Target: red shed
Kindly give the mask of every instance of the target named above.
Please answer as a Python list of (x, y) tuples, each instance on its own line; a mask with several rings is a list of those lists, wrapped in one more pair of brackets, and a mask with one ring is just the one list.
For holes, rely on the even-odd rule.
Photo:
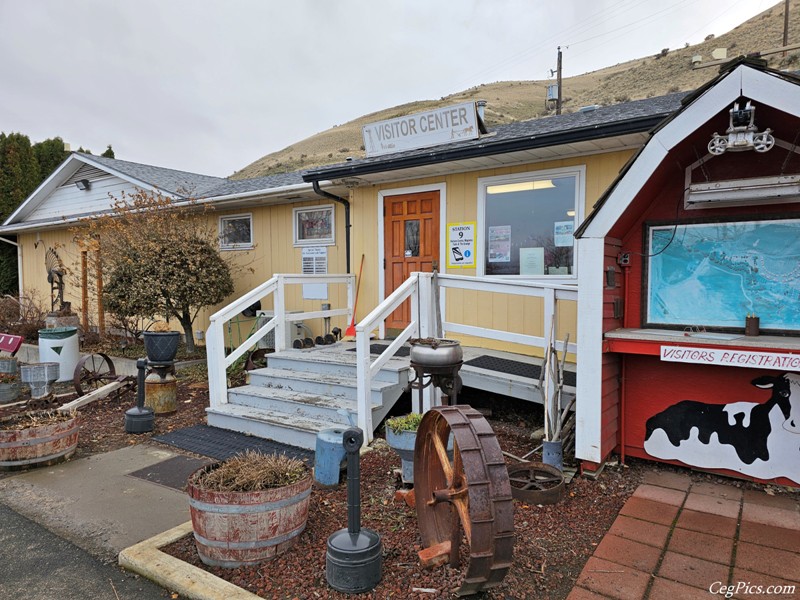
[(800, 486), (800, 77), (766, 68), (759, 60), (739, 59), (725, 66), (718, 77), (686, 98), (680, 110), (660, 125), (602, 198), (578, 231), (579, 296), (577, 397), (579, 402), (577, 452), (587, 469), (598, 468), (611, 452), (663, 461), (785, 485)]

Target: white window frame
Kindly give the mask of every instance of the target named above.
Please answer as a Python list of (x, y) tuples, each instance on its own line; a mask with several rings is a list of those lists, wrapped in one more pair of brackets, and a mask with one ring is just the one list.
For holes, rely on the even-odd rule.
[[(253, 221), (252, 213), (241, 213), (243, 214), (225, 215), (219, 217), (218, 226), (220, 251), (230, 251), (252, 249), (254, 248)], [(250, 239), (248, 243), (239, 243), (225, 244), (224, 239), (225, 223), (228, 221), (245, 219), (249, 220)]]
[[(297, 207), (293, 209), (293, 242), (295, 247), (312, 246), (332, 246), (336, 244), (335, 239), (336, 232), (335, 221), (335, 206), (332, 204), (322, 205)], [(330, 212), (331, 233), (330, 237), (326, 238), (307, 240), (301, 240), (299, 237), (298, 224), (298, 217), (299, 213), (306, 212), (320, 211), (325, 210)]]
[(566, 275), (486, 275), (486, 258), (484, 234), (486, 227), (486, 205), (487, 187), (497, 185), (518, 183), (536, 180), (570, 176), (574, 176), (576, 181), (575, 218), (575, 229), (581, 224), (584, 218), (585, 196), (585, 178), (586, 168), (584, 164), (570, 167), (542, 170), (479, 178), (478, 183), (478, 205), (476, 241), (476, 275), (483, 277), (493, 277), (509, 279), (521, 279), (548, 282), (559, 282), (568, 283), (577, 282), (578, 273), (577, 249), (579, 240), (575, 239), (573, 247), (573, 273)]

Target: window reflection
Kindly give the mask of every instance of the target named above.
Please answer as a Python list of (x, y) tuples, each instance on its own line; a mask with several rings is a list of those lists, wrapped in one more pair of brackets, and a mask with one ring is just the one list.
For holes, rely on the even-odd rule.
[(409, 220), (405, 222), (405, 257), (418, 257), (420, 249), (420, 220)]
[(577, 178), (573, 175), (543, 179), (535, 179), (487, 185), (485, 199), (484, 249), (485, 263), (485, 274), (490, 275), (568, 275), (573, 273), (573, 248), (575, 220)]

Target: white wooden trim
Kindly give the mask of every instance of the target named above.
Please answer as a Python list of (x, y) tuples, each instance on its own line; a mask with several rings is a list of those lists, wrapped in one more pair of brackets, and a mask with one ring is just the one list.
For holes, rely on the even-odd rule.
[[(789, 114), (797, 116), (800, 112), (800, 102), (798, 98), (798, 86), (787, 81), (776, 75), (752, 69), (743, 69), (741, 73), (741, 81), (742, 95), (753, 100), (757, 109), (759, 104), (765, 104)], [(762, 129), (769, 126), (769, 123), (759, 122), (759, 111), (756, 109), (756, 124)]]
[[(292, 212), (293, 242), (293, 247), (324, 246), (336, 246), (335, 208), (335, 204), (323, 204), (325, 205), (303, 206), (294, 207)], [(331, 234), (329, 238), (305, 240), (299, 239), (298, 223), (297, 221), (299, 213), (306, 212), (320, 211), (324, 210), (330, 210)]]
[(601, 463), (602, 419), (602, 394), (601, 390), (602, 370), (603, 284), (604, 238), (584, 239), (579, 249), (578, 256), (583, 267), (578, 289), (578, 318), (577, 331), (579, 366), (577, 371), (576, 394), (578, 401), (576, 411), (576, 458)]
[[(218, 219), (218, 228), (219, 246), (221, 251), (245, 250), (254, 248), (254, 239), (253, 216), (252, 212), (227, 215), (220, 215)], [(249, 222), (250, 241), (246, 243), (223, 244), (223, 222), (236, 219), (247, 219)]]

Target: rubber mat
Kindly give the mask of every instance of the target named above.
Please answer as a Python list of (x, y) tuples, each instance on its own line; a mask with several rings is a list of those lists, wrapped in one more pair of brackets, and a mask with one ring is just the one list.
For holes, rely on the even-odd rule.
[[(370, 353), (372, 354), (379, 355), (386, 349), (387, 345), (383, 344), (370, 344)], [(401, 346), (395, 354), (394, 357), (406, 357), (410, 356), (410, 347), (405, 346)], [(357, 348), (353, 348), (347, 351), (356, 352)]]
[[(540, 365), (532, 364), (508, 359), (485, 355), (481, 355), (464, 363), (466, 365), (507, 374), (538, 380), (540, 375), (541, 369)], [(564, 371), (564, 385), (574, 387), (576, 383), (576, 378), (575, 373), (568, 371)]]
[(197, 425), (192, 427), (181, 429), (152, 438), (156, 441), (197, 454), (210, 457), (217, 460), (224, 460), (236, 454), (251, 450), (266, 454), (277, 453), (300, 459), (312, 466), (315, 458), (313, 451), (284, 444), (270, 440), (247, 435), (206, 425)]
[(128, 474), (128, 476), (134, 477), (181, 491), (185, 490), (187, 481), (190, 475), (196, 470), (212, 462), (211, 460), (182, 456), (176, 456), (150, 466)]

